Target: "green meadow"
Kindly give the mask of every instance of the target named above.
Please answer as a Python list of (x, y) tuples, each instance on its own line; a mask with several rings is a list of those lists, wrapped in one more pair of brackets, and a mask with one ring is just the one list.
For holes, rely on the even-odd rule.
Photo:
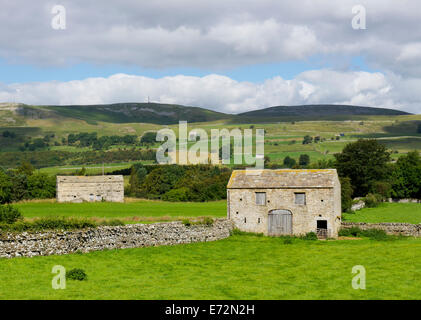
[(343, 218), (344, 221), (353, 222), (380, 223), (387, 222), (408, 223), (417, 224), (421, 224), (421, 204), (413, 203), (383, 203), (378, 206), (380, 207), (372, 208), (364, 208), (352, 214), (344, 213)]
[[(250, 235), (234, 235), (229, 238), (214, 242), (180, 245), (104, 251), (80, 254), (26, 258), (0, 259), (0, 299), (421, 299), (421, 289), (418, 284), (421, 277), (421, 257), (419, 253), (421, 239), (405, 239), (392, 241), (358, 240), (318, 241), (295, 240), (286, 244), (282, 238), (261, 237)], [(89, 278), (85, 281), (67, 280), (67, 288), (63, 290), (52, 290), (53, 265), (62, 265), (68, 270), (74, 268), (84, 268)], [(366, 268), (366, 290), (356, 290), (352, 288), (352, 267), (360, 264)]]
[(125, 203), (100, 202), (68, 203), (58, 203), (52, 200), (28, 201), (14, 204), (22, 213), (25, 218), (47, 217), (49, 216), (72, 217), (107, 218), (136, 218), (132, 220), (144, 221), (165, 220), (173, 220), (177, 218), (188, 217), (210, 216), (215, 217), (226, 217), (226, 201), (202, 202), (171, 202), (127, 199)]

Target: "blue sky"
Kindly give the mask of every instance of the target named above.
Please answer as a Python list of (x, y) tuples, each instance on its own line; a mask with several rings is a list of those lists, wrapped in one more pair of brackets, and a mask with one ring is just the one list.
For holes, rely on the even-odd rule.
[(260, 64), (253, 64), (232, 68), (216, 68), (212, 69), (180, 67), (176, 68), (145, 68), (135, 65), (100, 64), (84, 63), (70, 64), (66, 66), (40, 66), (35, 63), (10, 63), (4, 59), (0, 59), (0, 82), (7, 84), (23, 82), (64, 81), (81, 80), (92, 77), (108, 77), (114, 74), (121, 73), (144, 76), (152, 78), (159, 78), (167, 76), (184, 75), (202, 77), (214, 73), (227, 76), (238, 81), (247, 81), (257, 83), (278, 76), (288, 80), (307, 70), (315, 70), (325, 68), (330, 68), (367, 71), (371, 72), (374, 70), (369, 68), (362, 57), (349, 57), (336, 62), (334, 58), (327, 59), (317, 56), (301, 61), (298, 60), (294, 61)]

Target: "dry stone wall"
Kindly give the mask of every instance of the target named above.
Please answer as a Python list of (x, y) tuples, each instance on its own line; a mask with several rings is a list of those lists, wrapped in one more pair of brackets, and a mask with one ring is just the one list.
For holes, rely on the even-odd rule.
[(89, 229), (73, 231), (51, 231), (28, 233), (6, 233), (0, 234), (0, 257), (7, 258), (17, 257), (21, 256), (30, 257), (42, 255), (56, 255), (72, 253), (79, 251), (84, 253), (92, 251), (107, 249), (114, 249), (133, 248), (151, 246), (184, 244), (188, 243), (212, 241), (228, 238), (233, 227), (233, 223), (229, 220), (223, 219), (217, 219), (212, 226), (202, 225), (196, 225), (186, 226), (180, 222), (174, 222), (150, 224), (137, 224), (121, 226), (104, 226)]
[(353, 227), (357, 227), (361, 229), (361, 230), (376, 229), (384, 230), (387, 234), (394, 235), (412, 236), (417, 237), (421, 237), (421, 224), (396, 223), (368, 223), (346, 222), (342, 222), (342, 229), (348, 229)]

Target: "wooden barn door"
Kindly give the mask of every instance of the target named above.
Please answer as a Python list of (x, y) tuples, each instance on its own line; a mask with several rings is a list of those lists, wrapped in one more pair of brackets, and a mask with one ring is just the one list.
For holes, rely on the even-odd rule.
[(273, 236), (288, 235), (292, 235), (292, 213), (288, 210), (272, 210), (268, 215), (268, 235)]

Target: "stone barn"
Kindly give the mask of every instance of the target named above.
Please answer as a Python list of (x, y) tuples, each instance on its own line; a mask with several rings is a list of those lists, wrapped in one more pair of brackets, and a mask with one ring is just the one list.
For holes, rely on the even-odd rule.
[(56, 188), (57, 202), (81, 202), (85, 201), (90, 202), (99, 201), (122, 202), (124, 201), (124, 181), (122, 175), (105, 175), (101, 176), (57, 176)]
[(341, 188), (336, 169), (310, 170), (296, 170), (292, 169), (266, 170), (234, 170), (230, 178), (227, 188), (227, 215), (235, 224), (237, 228), (243, 231), (261, 233), (272, 236), (287, 235), (303, 235), (312, 231), (318, 234), (319, 238), (337, 238), (341, 223)]

